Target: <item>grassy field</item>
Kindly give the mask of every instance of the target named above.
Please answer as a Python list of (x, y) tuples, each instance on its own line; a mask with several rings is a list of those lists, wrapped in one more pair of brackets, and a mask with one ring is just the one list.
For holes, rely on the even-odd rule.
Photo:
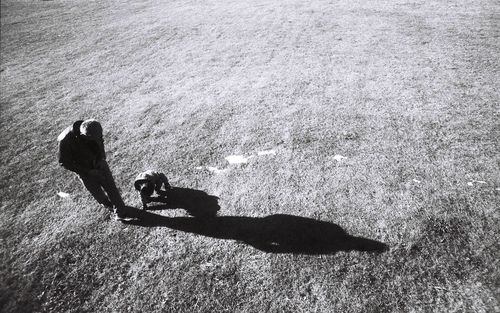
[[(497, 1), (351, 0), (255, 0), (33, 1), (1, 0), (0, 189), (0, 311), (5, 312), (451, 312), (500, 312), (500, 106), (499, 101), (500, 5)], [(127, 204), (138, 209), (141, 203), (132, 186), (138, 172), (152, 168), (166, 173), (179, 196), (178, 202), (141, 215), (142, 221), (128, 224), (113, 221), (90, 197), (75, 177), (57, 166), (57, 135), (76, 119), (96, 118), (103, 124), (109, 163)], [(219, 209), (218, 218), (192, 217), (189, 212)], [(248, 163), (230, 164), (225, 158), (233, 154), (247, 157)], [(66, 199), (56, 196), (60, 191), (71, 194)]]

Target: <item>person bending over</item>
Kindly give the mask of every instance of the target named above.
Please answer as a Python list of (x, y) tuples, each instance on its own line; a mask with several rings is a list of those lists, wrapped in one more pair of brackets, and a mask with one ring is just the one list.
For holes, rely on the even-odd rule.
[(123, 211), (125, 205), (120, 194), (106, 160), (106, 155), (104, 147), (103, 132), (101, 124), (94, 119), (76, 121), (58, 136), (58, 160), (60, 165), (64, 168), (75, 173), (96, 201), (103, 206), (116, 213), (117, 218), (125, 218)]

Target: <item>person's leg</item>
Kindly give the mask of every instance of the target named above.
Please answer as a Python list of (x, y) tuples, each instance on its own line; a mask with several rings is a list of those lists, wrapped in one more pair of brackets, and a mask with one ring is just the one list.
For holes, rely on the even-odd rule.
[(109, 209), (111, 209), (113, 205), (109, 198), (108, 197), (104, 192), (99, 181), (89, 176), (82, 176), (78, 175), (80, 180), (85, 187), (90, 193), (93, 197), (98, 203), (103, 205)]
[(113, 178), (112, 174), (106, 161), (101, 161), (99, 165), (99, 169), (104, 176), (104, 180), (100, 182), (102, 187), (108, 196), (112, 203), (118, 210), (126, 206), (125, 205), (118, 189)]
[(143, 207), (144, 210), (148, 209), (147, 208), (147, 204), (151, 202), (152, 201), (151, 197), (153, 193), (154, 189), (154, 187), (152, 183), (148, 182), (149, 183), (144, 183), (140, 191), (141, 200)]
[[(160, 182), (156, 187), (156, 190), (157, 194), (163, 197), (166, 197), (168, 193), (168, 192), (171, 188), (171, 187), (166, 176), (162, 173), (159, 174)], [(160, 189), (164, 186), (164, 191)]]

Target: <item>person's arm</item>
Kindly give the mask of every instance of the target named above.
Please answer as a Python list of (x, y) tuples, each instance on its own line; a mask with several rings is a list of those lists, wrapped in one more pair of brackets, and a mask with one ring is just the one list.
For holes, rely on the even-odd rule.
[(98, 142), (100, 155), (100, 159), (106, 161), (106, 155), (104, 145), (104, 141), (101, 137), (101, 140)]
[(65, 138), (59, 141), (58, 154), (58, 161), (61, 166), (68, 170), (76, 173), (82, 175), (89, 175), (89, 169), (83, 167), (77, 164), (74, 160), (73, 156), (73, 152), (68, 141), (68, 138)]

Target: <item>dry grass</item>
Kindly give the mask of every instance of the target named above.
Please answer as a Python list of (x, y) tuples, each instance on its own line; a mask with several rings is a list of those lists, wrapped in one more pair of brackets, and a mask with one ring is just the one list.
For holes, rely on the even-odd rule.
[[(500, 183), (499, 168), (499, 5), (494, 1), (298, 1), (292, 0), (212, 1), (8, 1), (1, 1), (1, 42), (0, 151), (1, 155), (0, 268), (0, 310), (7, 312), (153, 312), (157, 311), (224, 312), (332, 312), (402, 311), (481, 312), (500, 311), (499, 232)], [(282, 214), (306, 217), (336, 224), (350, 234), (384, 242), (391, 248), (382, 255), (357, 251), (312, 255), (296, 253), (266, 253), (245, 242), (165, 227), (147, 227), (111, 222), (71, 175), (58, 168), (55, 157), (57, 134), (74, 120), (93, 117), (103, 122), (110, 164), (127, 203), (140, 205), (131, 183), (138, 171), (154, 168), (165, 172), (174, 186), (197, 189), (219, 197), (220, 216), (259, 217)], [(265, 149), (275, 149), (277, 155), (255, 156), (245, 165), (229, 165), (223, 158), (233, 154), (251, 155)], [(183, 210), (154, 211), (169, 218), (187, 215)], [(218, 173), (196, 168), (209, 166), (228, 170)], [(56, 197), (58, 190), (72, 194), (68, 200)], [(348, 157), (339, 162), (333, 158), (336, 154)]]

